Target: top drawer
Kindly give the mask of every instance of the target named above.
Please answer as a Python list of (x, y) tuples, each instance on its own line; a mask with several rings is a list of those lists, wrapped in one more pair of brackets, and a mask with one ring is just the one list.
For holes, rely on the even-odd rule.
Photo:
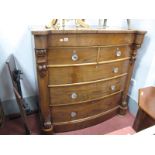
[(52, 34), (48, 36), (48, 45), (49, 47), (54, 46), (90, 46), (107, 45), (112, 45), (125, 44), (129, 44), (133, 43), (134, 38), (134, 34), (116, 33), (113, 34), (109, 33), (105, 33), (103, 34)]
[(109, 46), (111, 47), (107, 47), (83, 48), (79, 48), (75, 47), (69, 48), (68, 47), (64, 48), (58, 47), (60, 48), (52, 48), (48, 49), (48, 64), (51, 65), (69, 64), (74, 64), (89, 63), (93, 63), (105, 61), (110, 61), (114, 60), (119, 59), (130, 57), (131, 54), (130, 53), (131, 51), (129, 46)]

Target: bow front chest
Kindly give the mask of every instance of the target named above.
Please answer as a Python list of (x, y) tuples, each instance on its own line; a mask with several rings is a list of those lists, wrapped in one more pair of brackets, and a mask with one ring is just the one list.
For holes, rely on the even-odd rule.
[(137, 51), (140, 47), (144, 39), (145, 31), (123, 30), (90, 29), (88, 30), (84, 29), (82, 30), (78, 29), (72, 30), (49, 30), (35, 30), (31, 32), (34, 34), (37, 75), (39, 91), (39, 99), (41, 115), (41, 128), (44, 133), (61, 132), (84, 128), (104, 121), (118, 114), (124, 115), (127, 111), (128, 105), (126, 100), (129, 86)]

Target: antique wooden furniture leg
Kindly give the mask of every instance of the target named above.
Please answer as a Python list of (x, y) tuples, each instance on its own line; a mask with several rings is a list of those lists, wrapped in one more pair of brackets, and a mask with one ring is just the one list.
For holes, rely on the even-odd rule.
[(41, 126), (43, 134), (52, 134), (53, 132), (53, 127), (51, 119), (51, 112), (49, 106), (49, 97), (48, 82), (48, 78), (47, 61), (47, 35), (39, 36), (41, 35), (36, 35), (35, 38), (35, 50), (37, 66), (38, 81), (39, 93), (39, 98), (41, 105), (40, 103), (41, 117)]
[(27, 119), (26, 112), (24, 108), (24, 103), (23, 99), (20, 94), (18, 86), (19, 86), (20, 78), (20, 73), (17, 77), (17, 79), (15, 79), (15, 75), (14, 74), (16, 70), (17, 72), (16, 64), (13, 56), (12, 54), (6, 62), (9, 72), (13, 86), (13, 90), (15, 95), (18, 106), (20, 111), (21, 117), (22, 118), (25, 130), (25, 134), (31, 134), (31, 132), (29, 128)]
[(140, 33), (138, 33), (135, 35), (134, 42), (131, 46), (131, 48), (130, 46), (132, 52), (131, 53), (130, 64), (128, 70), (128, 76), (126, 82), (125, 86), (126, 84), (126, 86), (124, 91), (122, 95), (122, 102), (120, 106), (120, 109), (119, 114), (123, 115), (126, 114), (128, 105), (127, 101), (127, 97), (129, 88), (130, 82), (132, 75), (133, 70), (135, 61), (136, 60), (137, 50), (140, 48), (144, 38), (144, 35)]
[(149, 127), (155, 125), (155, 87), (149, 87), (141, 89), (139, 91), (139, 100), (138, 98), (139, 109), (137, 114), (135, 120), (133, 127), (136, 132), (140, 131)]

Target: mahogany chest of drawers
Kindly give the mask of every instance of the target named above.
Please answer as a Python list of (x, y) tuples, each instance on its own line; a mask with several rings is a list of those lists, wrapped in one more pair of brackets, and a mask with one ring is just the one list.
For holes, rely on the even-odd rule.
[(136, 56), (137, 50), (141, 45), (144, 39), (145, 31), (125, 30), (111, 30), (99, 29), (85, 30), (87, 29), (79, 30), (51, 30), (35, 30), (31, 32), (34, 34), (35, 48), (36, 63), (39, 91), (39, 97), (41, 116), (42, 131), (48, 134), (54, 132), (61, 132), (78, 129), (94, 125), (110, 118), (117, 114), (125, 114), (128, 106), (126, 100), (131, 77)]

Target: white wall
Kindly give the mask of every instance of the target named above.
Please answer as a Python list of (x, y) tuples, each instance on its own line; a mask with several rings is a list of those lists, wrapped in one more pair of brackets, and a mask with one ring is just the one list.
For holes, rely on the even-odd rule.
[(48, 8), (43, 8), (43, 3), (35, 1), (38, 5), (34, 11), (35, 2), (33, 1), (34, 5), (33, 6), (31, 1), (22, 0), (24, 1), (15, 0), (13, 1), (5, 0), (5, 2), (1, 3), (0, 8), (0, 96), (2, 100), (7, 100), (15, 98), (12, 92), (12, 89), (10, 89), (11, 83), (9, 78), (8, 80), (8, 74), (7, 69), (5, 63), (6, 60), (10, 54), (13, 54), (20, 65), (24, 73), (23, 78), (23, 88), (24, 86), (23, 93), (24, 97), (32, 96), (36, 95), (37, 91), (36, 83), (34, 59), (33, 55), (32, 38), (30, 30), (30, 26), (35, 25), (43, 25), (49, 21), (51, 16), (47, 16), (48, 11), (45, 10)]

